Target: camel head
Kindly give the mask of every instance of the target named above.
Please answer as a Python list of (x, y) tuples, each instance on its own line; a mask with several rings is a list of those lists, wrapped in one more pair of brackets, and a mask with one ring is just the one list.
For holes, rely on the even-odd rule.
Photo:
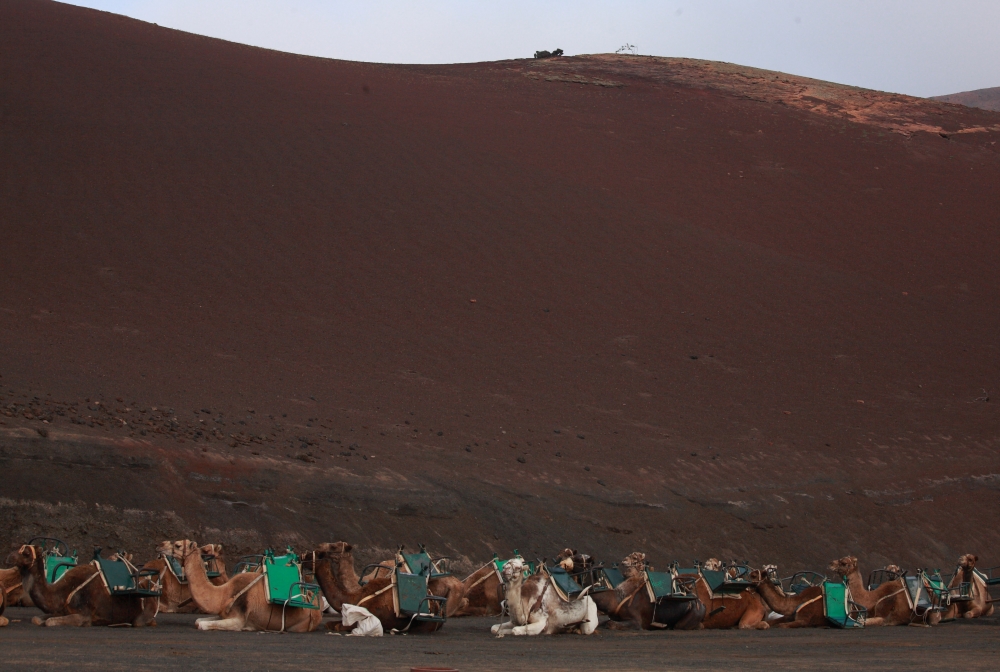
[(772, 564), (768, 564), (764, 565), (762, 569), (765, 575), (772, 579), (778, 579), (777, 565)]
[(705, 570), (712, 571), (721, 571), (723, 568), (722, 562), (716, 558), (711, 558), (707, 560), (702, 566)]
[(8, 565), (12, 565), (21, 568), (27, 568), (34, 564), (43, 562), (44, 552), (40, 547), (24, 544), (17, 550), (12, 552), (8, 557), (6, 561)]
[(571, 573), (574, 568), (574, 561), (572, 557), (566, 557), (559, 562), (559, 566), (563, 568), (566, 571)]
[(759, 584), (767, 580), (776, 580), (776, 565), (766, 565), (761, 569), (751, 569), (747, 576), (749, 582), (755, 585)]
[(903, 575), (904, 572), (900, 566), (893, 564), (889, 564), (884, 568), (893, 578), (897, 578)]
[(978, 560), (978, 556), (971, 554), (965, 554), (960, 557), (958, 563), (959, 567), (963, 569), (971, 569), (975, 567)]
[(206, 544), (200, 547), (202, 555), (212, 556), (212, 557), (220, 560), (224, 558), (223, 553), (223, 544)]
[(858, 571), (858, 561), (857, 557), (851, 556), (846, 556), (836, 560), (832, 561), (828, 568), (831, 571), (845, 577), (850, 574)]
[(342, 566), (353, 568), (354, 564), (353, 555), (353, 545), (342, 541), (330, 543), (323, 543), (317, 546), (313, 555), (316, 564), (322, 561), (328, 561), (334, 573)]
[(182, 562), (186, 557), (195, 553), (200, 553), (201, 551), (196, 542), (189, 540), (180, 540), (178, 541), (163, 541), (157, 547), (157, 555), (164, 557), (172, 557)]
[(644, 571), (646, 566), (645, 559), (646, 555), (642, 552), (633, 552), (621, 561), (620, 566), (621, 573), (625, 579), (631, 578), (640, 574)]
[(525, 569), (525, 563), (523, 559), (519, 558), (514, 558), (507, 561), (507, 562), (504, 566), (502, 574), (504, 583), (508, 583), (518, 577), (523, 577), (523, 573)]

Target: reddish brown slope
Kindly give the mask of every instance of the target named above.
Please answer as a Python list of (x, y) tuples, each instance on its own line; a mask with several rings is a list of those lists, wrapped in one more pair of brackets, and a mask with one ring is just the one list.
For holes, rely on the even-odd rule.
[[(145, 443), (131, 449), (178, 477), (149, 488), (133, 475), (75, 495), (76, 477), (55, 485), (33, 472), (47, 441), (10, 440), (5, 459), (11, 474), (1, 493), (13, 498), (97, 501), (156, 510), (174, 500), (191, 525), (217, 525), (211, 497), (272, 505), (268, 525), (234, 508), (225, 526), (271, 530), (299, 526), (307, 537), (349, 534), (386, 545), (422, 526), (465, 553), (484, 553), (490, 545), (572, 543), (618, 553), (637, 545), (683, 555), (722, 553), (817, 561), (852, 549), (876, 557), (948, 558), (967, 549), (974, 523), (956, 522), (972, 497), (987, 515), (999, 515), (996, 402), (977, 402), (999, 372), (998, 115), (720, 64), (607, 56), (434, 67), (374, 65), (296, 57), (193, 36), (98, 12), (43, 2), (1, 2), (0, 15), (0, 368), (11, 428), (36, 422), (47, 393), (106, 423), (87, 432), (128, 434)], [(230, 457), (231, 471), (192, 471), (179, 437)], [(173, 407), (177, 425), (147, 421), (153, 407)], [(978, 537), (979, 553), (1000, 555), (1000, 535)], [(112, 401), (110, 413), (88, 409), (82, 398)], [(286, 457), (306, 453), (319, 461), (291, 468)], [(338, 455), (355, 442), (369, 461)], [(53, 430), (48, 440), (90, 443)], [(429, 509), (441, 524), (407, 516)], [(815, 524), (831, 527), (809, 537), (801, 530)]]

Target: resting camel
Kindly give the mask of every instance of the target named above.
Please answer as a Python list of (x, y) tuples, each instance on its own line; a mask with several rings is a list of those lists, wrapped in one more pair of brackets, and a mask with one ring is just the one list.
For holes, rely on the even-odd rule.
[(282, 606), (269, 603), (263, 579), (263, 573), (239, 573), (220, 586), (209, 581), (201, 555), (202, 550), (193, 540), (172, 541), (164, 541), (157, 549), (158, 554), (173, 557), (181, 561), (194, 602), (200, 610), (213, 616), (196, 619), (196, 625), (199, 630), (311, 632), (317, 628), (322, 619), (321, 610), (290, 607), (283, 610)]
[[(770, 627), (767, 618), (770, 610), (756, 589), (748, 588), (739, 593), (715, 597), (707, 581), (700, 575), (680, 575), (681, 577), (694, 579), (695, 591), (700, 602), (704, 605), (705, 615), (701, 623), (702, 629), (726, 629), (731, 628), (764, 630)], [(718, 569), (710, 571), (721, 571), (721, 562)], [(780, 592), (780, 587), (771, 585)], [(707, 568), (711, 561), (704, 563)], [(765, 572), (765, 577), (769, 580)]]
[[(182, 583), (174, 573), (168, 561), (164, 557), (160, 557), (147, 563), (143, 566), (143, 570), (153, 570), (158, 572), (161, 585), (161, 594), (159, 598), (159, 611), (166, 613), (192, 613), (200, 611), (193, 599), (187, 579)], [(208, 579), (215, 585), (220, 586), (225, 584), (229, 579), (223, 554), (223, 546), (219, 544), (206, 544), (200, 548), (202, 554), (214, 557), (210, 562), (214, 571), (219, 571), (221, 575)]]
[[(469, 603), (466, 597), (466, 587), (465, 582), (453, 576), (442, 576), (428, 579), (428, 588), (431, 595), (446, 598), (445, 613), (447, 617), (471, 615), (468, 610)], [(402, 552), (397, 552), (395, 560), (387, 560), (382, 562), (370, 572), (363, 577), (364, 582), (368, 582), (380, 576), (385, 578), (399, 564), (403, 562)]]
[(949, 584), (949, 589), (957, 591), (961, 583), (970, 583), (972, 599), (967, 601), (953, 601), (945, 613), (942, 620), (951, 620), (959, 617), (968, 618), (977, 618), (983, 616), (991, 616), (994, 612), (994, 606), (990, 601), (990, 595), (984, 580), (974, 570), (979, 557), (971, 553), (960, 557), (955, 575)]
[(585, 590), (581, 596), (571, 601), (562, 600), (545, 575), (535, 575), (525, 580), (523, 574), (525, 563), (521, 558), (513, 558), (506, 563), (503, 570), (506, 598), (511, 621), (492, 626), (491, 631), (499, 637), (507, 634), (524, 635), (554, 634), (565, 631), (574, 631), (586, 635), (592, 634), (598, 626), (597, 606)]
[[(394, 601), (391, 576), (381, 575), (362, 586), (354, 568), (353, 545), (343, 541), (320, 544), (314, 552), (313, 564), (316, 580), (328, 602), (335, 610), (340, 611), (345, 603), (363, 607), (379, 619), (384, 630), (406, 630), (410, 632), (434, 632), (442, 625), (437, 622), (411, 620), (410, 618), (397, 616)], [(355, 626), (347, 627), (339, 623), (327, 623), (328, 629), (338, 632), (350, 631)]]
[[(851, 556), (846, 556), (830, 563), (829, 569), (846, 579), (854, 602), (868, 609), (868, 616), (865, 622), (866, 626), (885, 626), (919, 624), (935, 625), (941, 621), (941, 612), (933, 611), (921, 616), (916, 615), (910, 605), (903, 578), (887, 581), (872, 591), (868, 591), (858, 570), (858, 558)], [(897, 573), (901, 573), (898, 567), (888, 566)]]
[(468, 576), (463, 581), (465, 600), (465, 606), (459, 609), (455, 616), (496, 616), (502, 614), (503, 587), (493, 559)]
[(590, 594), (598, 609), (609, 616), (606, 627), (615, 630), (636, 628), (646, 630), (654, 629), (652, 623), (655, 615), (659, 616), (658, 623), (665, 623), (672, 629), (684, 630), (697, 629), (704, 614), (704, 608), (700, 601), (694, 600), (667, 605), (661, 605), (657, 614), (657, 606), (650, 598), (646, 586), (645, 565), (645, 553), (635, 552), (625, 558), (620, 565), (623, 576), (625, 580), (610, 590), (601, 590)]
[(155, 625), (156, 599), (136, 596), (122, 596), (112, 597), (98, 576), (99, 570), (95, 564), (82, 565), (68, 570), (56, 584), (49, 584), (46, 579), (43, 548), (25, 545), (10, 555), (7, 561), (18, 568), (23, 586), (35, 606), (51, 616), (45, 619), (34, 617), (31, 621), (37, 625), (54, 626), (129, 625), (138, 627)]
[(796, 595), (785, 594), (780, 587), (774, 585), (770, 576), (763, 571), (753, 571), (750, 576), (750, 580), (764, 604), (773, 611), (781, 615), (781, 619), (772, 622), (770, 624), (780, 628), (823, 627), (828, 625), (825, 615), (822, 588), (818, 586), (808, 588)]

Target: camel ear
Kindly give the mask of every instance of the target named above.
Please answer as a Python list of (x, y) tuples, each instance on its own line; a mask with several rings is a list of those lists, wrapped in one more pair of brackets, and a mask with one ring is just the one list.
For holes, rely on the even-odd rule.
[(345, 543), (345, 549), (344, 547), (345, 552), (348, 551), (352, 551), (354, 546), (349, 543)]

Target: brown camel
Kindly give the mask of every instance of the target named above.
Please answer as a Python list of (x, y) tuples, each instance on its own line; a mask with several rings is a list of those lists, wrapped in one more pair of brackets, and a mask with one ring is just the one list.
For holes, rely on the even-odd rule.
[[(700, 575), (678, 575), (682, 578), (694, 578), (695, 591), (705, 608), (705, 616), (701, 623), (702, 629), (726, 629), (731, 628), (764, 630), (770, 627), (766, 619), (770, 610), (755, 588), (748, 588), (737, 594), (714, 595), (707, 581)], [(771, 585), (780, 592), (780, 587)]]
[[(384, 630), (401, 630), (406, 629), (410, 632), (433, 632), (440, 628), (441, 623), (425, 621), (413, 621), (408, 617), (397, 615), (395, 606), (391, 576), (382, 575), (361, 586), (354, 567), (353, 546), (345, 542), (321, 543), (314, 552), (314, 566), (315, 576), (328, 602), (335, 610), (340, 611), (345, 603), (363, 607), (379, 619)], [(347, 627), (339, 623), (327, 623), (328, 629), (339, 632), (350, 631), (354, 626)]]
[(961, 583), (969, 583), (972, 600), (953, 601), (944, 614), (943, 620), (951, 620), (959, 617), (968, 618), (977, 618), (983, 616), (991, 616), (994, 612), (994, 606), (990, 600), (990, 595), (984, 579), (975, 569), (979, 557), (973, 554), (965, 554), (959, 558), (958, 566), (955, 575), (948, 586), (952, 594), (956, 594)]
[[(161, 594), (159, 600), (159, 611), (166, 613), (195, 613), (200, 611), (193, 599), (186, 577), (183, 582), (175, 575), (168, 561), (164, 557), (160, 557), (147, 563), (143, 566), (143, 570), (152, 570), (158, 572), (161, 586)], [(207, 544), (201, 547), (201, 552), (206, 556), (213, 556), (209, 563), (212, 570), (220, 572), (219, 576), (209, 579), (213, 584), (220, 586), (226, 583), (229, 579), (223, 554), (223, 548), (221, 544)]]
[[(830, 563), (829, 569), (845, 578), (850, 589), (852, 600), (868, 610), (868, 616), (865, 622), (865, 626), (887, 626), (917, 624), (925, 623), (929, 625), (937, 624), (941, 619), (941, 612), (934, 611), (918, 616), (911, 607), (903, 578), (887, 581), (872, 591), (868, 591), (858, 569), (858, 558), (851, 556), (846, 556)], [(901, 573), (896, 566), (888, 566), (896, 573)]]
[(221, 585), (215, 585), (208, 578), (201, 554), (202, 550), (194, 541), (183, 540), (174, 542), (163, 542), (157, 549), (158, 554), (165, 556), (169, 555), (181, 561), (193, 599), (199, 609), (212, 616), (196, 619), (196, 625), (199, 630), (311, 632), (317, 628), (322, 619), (321, 610), (292, 607), (284, 608), (280, 605), (269, 603), (262, 573), (253, 572), (237, 574)]
[[(605, 627), (616, 630), (633, 629), (653, 630), (658, 628), (653, 625), (654, 616), (657, 616), (657, 604), (651, 599), (646, 586), (646, 576), (645, 553), (635, 552), (625, 558), (619, 565), (624, 580), (611, 590), (599, 590), (589, 593), (598, 609), (609, 616), (609, 620), (605, 623)], [(699, 607), (691, 609), (691, 603), (680, 603), (669, 607), (660, 606), (658, 623), (666, 623), (671, 629), (686, 630), (697, 629), (705, 612)]]
[(502, 582), (493, 559), (464, 579), (463, 583), (465, 599), (465, 606), (458, 610), (455, 616), (496, 616), (502, 613), (502, 604), (503, 596)]
[(9, 556), (8, 562), (18, 568), (24, 588), (31, 598), (34, 605), (50, 616), (46, 619), (36, 617), (31, 620), (37, 625), (53, 626), (130, 625), (138, 627), (155, 625), (156, 599), (136, 596), (111, 596), (103, 581), (98, 576), (98, 567), (94, 564), (81, 565), (66, 572), (56, 584), (48, 584), (46, 580), (43, 549), (36, 546), (25, 545)]
[(771, 625), (781, 628), (820, 627), (828, 625), (824, 610), (822, 586), (809, 587), (796, 595), (785, 594), (780, 588), (774, 585), (770, 577), (764, 572), (757, 571), (750, 574), (750, 580), (761, 599), (766, 606), (783, 617), (779, 620), (771, 622)]

